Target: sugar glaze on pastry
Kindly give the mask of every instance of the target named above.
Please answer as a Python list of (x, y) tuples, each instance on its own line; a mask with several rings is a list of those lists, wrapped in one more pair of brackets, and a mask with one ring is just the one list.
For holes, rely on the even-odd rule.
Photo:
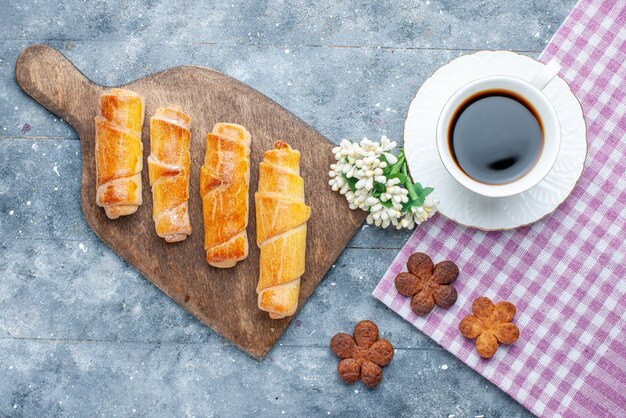
[(104, 208), (106, 215), (111, 219), (133, 214), (142, 203), (142, 187), (141, 176), (143, 153), (141, 135), (144, 118), (144, 99), (133, 91), (115, 88), (102, 93), (99, 100), (99, 111), (95, 119), (96, 197), (97, 205)]
[(153, 218), (157, 235), (169, 243), (178, 242), (186, 239), (192, 232), (188, 210), (190, 161), (190, 118), (176, 104), (156, 109), (154, 116), (150, 118), (150, 155), (148, 159), (149, 176), (153, 199)]
[(207, 262), (214, 267), (225, 268), (232, 267), (248, 256), (248, 241), (246, 229), (248, 224), (249, 202), (248, 196), (250, 173), (250, 153), (251, 135), (243, 126), (229, 123), (217, 123), (206, 138), (206, 148), (205, 161), (200, 174), (200, 192), (203, 204), (203, 215), (205, 235), (204, 245)]
[(273, 150), (266, 151), (260, 166), (258, 191), (255, 195), (256, 209), (257, 244), (260, 249), (260, 274), (257, 288), (259, 309), (269, 312), (271, 319), (277, 319), (293, 315), (297, 309), (301, 277), (305, 270), (305, 258), (307, 222), (310, 216), (310, 207), (304, 203), (304, 181), (300, 174), (300, 152), (292, 149), (289, 145), (281, 141), (276, 141)]

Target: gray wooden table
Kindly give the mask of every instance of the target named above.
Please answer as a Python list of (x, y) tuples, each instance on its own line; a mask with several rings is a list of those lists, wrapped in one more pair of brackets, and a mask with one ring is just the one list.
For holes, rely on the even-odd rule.
[[(82, 1), (0, 0), (0, 355), (0, 416), (315, 416), (529, 416), (521, 406), (371, 297), (371, 291), (410, 233), (364, 228), (358, 233), (276, 347), (262, 363), (250, 358), (191, 317), (102, 244), (87, 227), (79, 207), (81, 160), (78, 138), (70, 127), (23, 94), (13, 79), (17, 54), (30, 43), (45, 43), (61, 50), (93, 81), (116, 85), (182, 63), (209, 66), (242, 80), (283, 105), (332, 140), (389, 137), (400, 140), (405, 113), (419, 85), (438, 67), (457, 56), (484, 49), (509, 49), (536, 57), (574, 4), (574, 0), (501, 1), (464, 1), (442, 0), (387, 2), (354, 1), (222, 1), (208, 2), (159, 0), (86, 2)], [(344, 386), (335, 375), (336, 360), (327, 347), (331, 336), (366, 318), (375, 319), (384, 335), (396, 345), (396, 358), (384, 371), (384, 384), (372, 392), (361, 385)]]

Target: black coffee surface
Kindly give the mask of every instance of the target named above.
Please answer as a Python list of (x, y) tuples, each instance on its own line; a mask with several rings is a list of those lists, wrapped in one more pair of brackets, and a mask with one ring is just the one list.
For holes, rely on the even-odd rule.
[(530, 171), (537, 161), (543, 146), (543, 136), (541, 123), (533, 108), (521, 98), (505, 91), (486, 91), (473, 96), (458, 108), (449, 129), (450, 147), (457, 164), (467, 175), (480, 182), (490, 184), (503, 184), (515, 181)]

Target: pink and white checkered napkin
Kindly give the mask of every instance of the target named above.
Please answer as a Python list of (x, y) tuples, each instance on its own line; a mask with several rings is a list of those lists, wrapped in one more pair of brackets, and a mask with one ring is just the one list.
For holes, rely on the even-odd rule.
[[(538, 416), (586, 417), (611, 416), (626, 417), (626, 0), (580, 0), (542, 53), (540, 60), (544, 62), (554, 59), (562, 65), (561, 76), (566, 80), (582, 104), (587, 123), (589, 151), (583, 176), (569, 198), (550, 216), (532, 226), (504, 232), (484, 232), (460, 226), (439, 216), (416, 229), (374, 291), (374, 296), (471, 367), (505, 391)], [(398, 294), (393, 283), (396, 274), (406, 270), (405, 264), (409, 255), (416, 251), (426, 252), (437, 262), (448, 258), (458, 264), (461, 273), (455, 284), (459, 294), (457, 303), (447, 311), (437, 308), (425, 318), (418, 317), (410, 311), (409, 299)], [(495, 301), (508, 300), (517, 306), (516, 322), (521, 330), (521, 337), (513, 346), (502, 346), (491, 360), (482, 360), (476, 352), (474, 342), (461, 336), (458, 330), (459, 321), (471, 311), (471, 302), (483, 294)]]

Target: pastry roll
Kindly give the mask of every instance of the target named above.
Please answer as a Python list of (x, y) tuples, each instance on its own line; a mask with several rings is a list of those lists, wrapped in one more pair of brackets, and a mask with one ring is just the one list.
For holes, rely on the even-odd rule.
[(149, 175), (153, 198), (153, 218), (157, 235), (169, 243), (182, 241), (192, 233), (188, 210), (190, 161), (190, 119), (177, 105), (171, 105), (167, 107), (157, 109), (154, 115), (150, 120), (150, 155), (148, 159)]
[(250, 149), (251, 137), (249, 132), (241, 125), (225, 123), (217, 123), (206, 138), (206, 148), (205, 161), (200, 174), (200, 192), (203, 203), (203, 214), (205, 234), (204, 246), (208, 263), (214, 267), (225, 268), (233, 267), (237, 262), (246, 258), (248, 254), (248, 240), (246, 230), (248, 222), (249, 203), (248, 198), (250, 163)]
[(96, 170), (97, 174), (96, 183), (96, 202), (98, 206), (103, 207), (107, 216), (112, 219), (134, 213), (142, 203), (142, 187), (141, 176), (143, 153), (141, 135), (144, 117), (144, 99), (133, 91), (115, 88), (102, 93), (100, 97), (98, 114), (95, 118), (95, 128), (96, 132), (95, 143)]
[(260, 165), (258, 191), (255, 195), (256, 209), (257, 244), (260, 249), (260, 274), (257, 288), (259, 309), (269, 312), (271, 319), (277, 319), (293, 315), (297, 308), (300, 284), (300, 278), (305, 270), (305, 257), (307, 222), (310, 216), (310, 207), (304, 203), (304, 182), (300, 174), (300, 153), (281, 141), (276, 141), (272, 150), (266, 152)]

